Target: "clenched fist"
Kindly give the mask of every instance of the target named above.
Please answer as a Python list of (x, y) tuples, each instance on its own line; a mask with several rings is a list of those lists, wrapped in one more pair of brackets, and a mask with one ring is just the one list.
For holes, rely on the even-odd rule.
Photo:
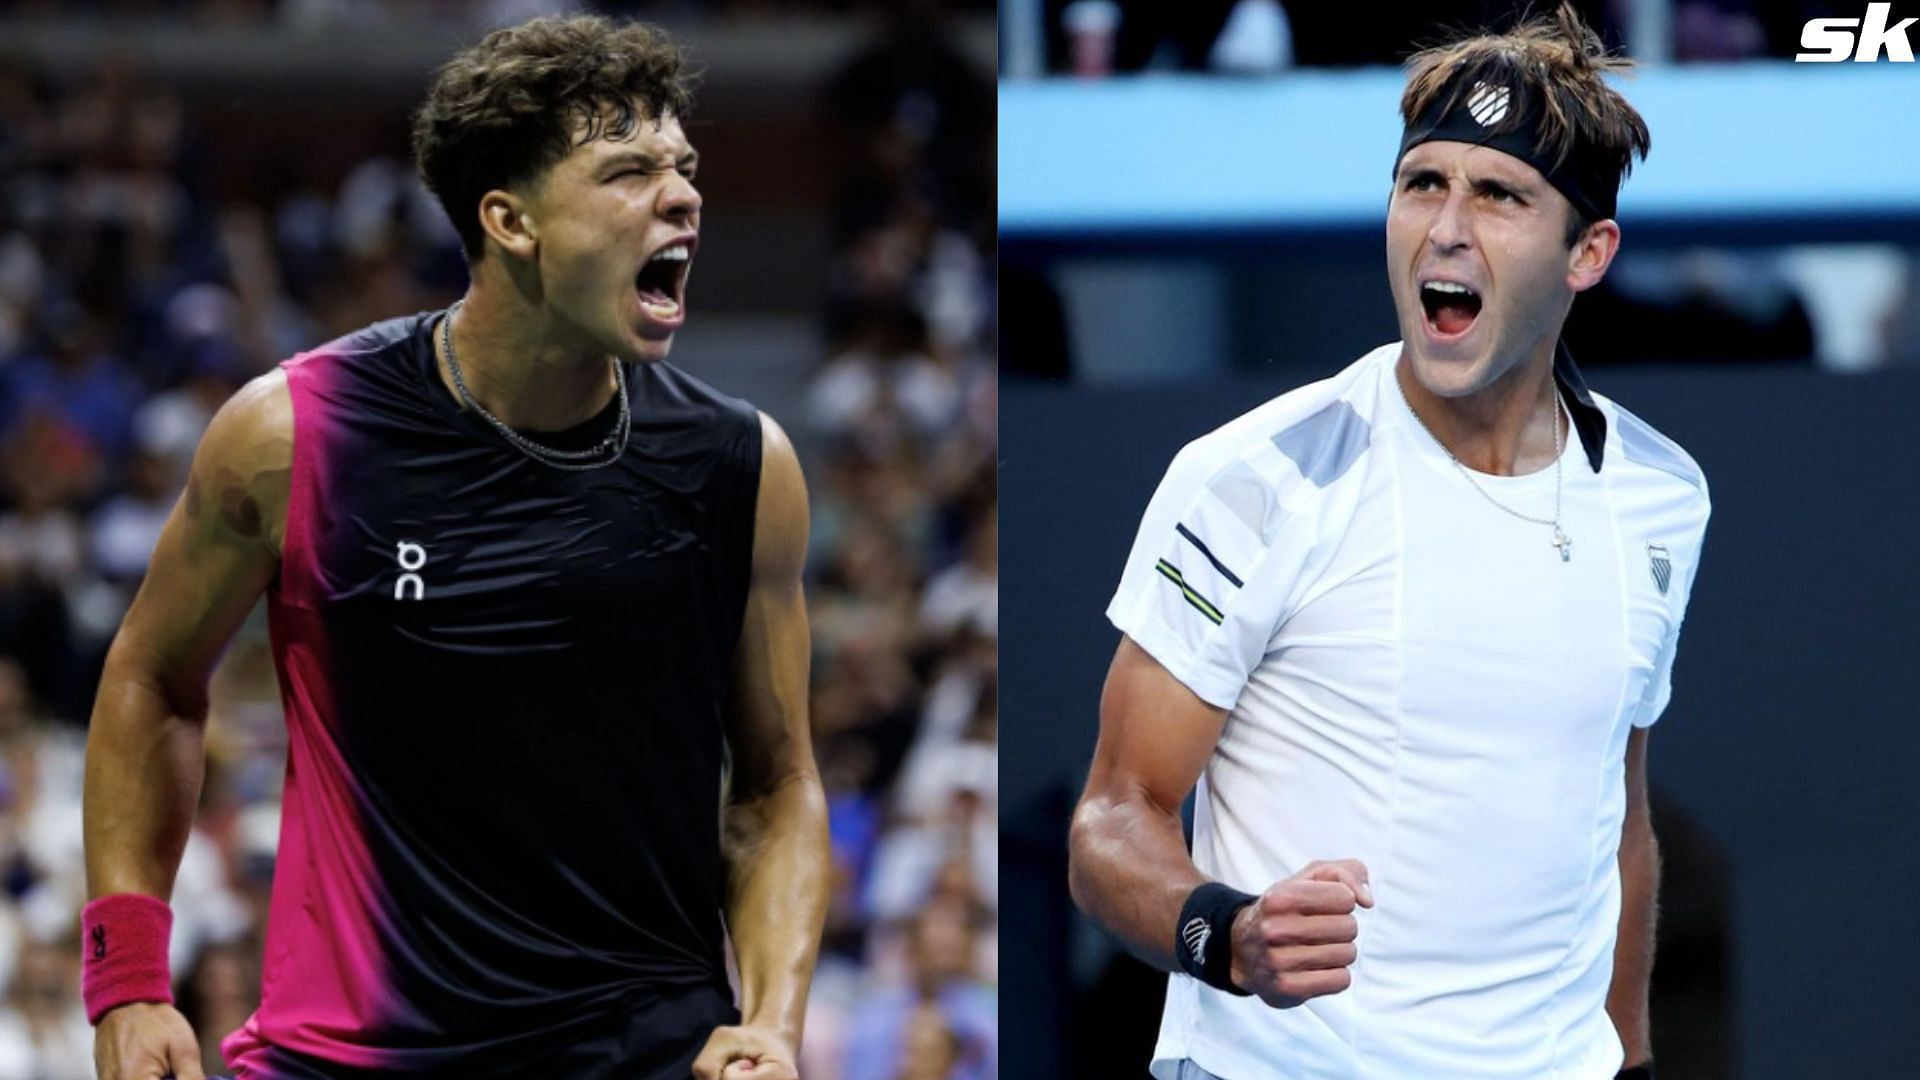
[(1272, 885), (1254, 902), (1241, 909), (1232, 922), (1232, 982), (1275, 1008), (1293, 1008), (1309, 998), (1343, 992), (1352, 982), (1348, 968), (1356, 958), (1357, 921), (1353, 913), (1356, 906), (1371, 908), (1373, 904), (1365, 866), (1356, 860), (1314, 861), (1292, 877)]
[(172, 1006), (154, 1003), (130, 1003), (114, 1008), (102, 1016), (96, 1029), (95, 1062), (98, 1080), (205, 1080), (197, 1040), (186, 1018)]
[(717, 1028), (693, 1064), (694, 1080), (797, 1080), (797, 1055), (791, 1043), (779, 1033), (766, 1028), (741, 1026)]

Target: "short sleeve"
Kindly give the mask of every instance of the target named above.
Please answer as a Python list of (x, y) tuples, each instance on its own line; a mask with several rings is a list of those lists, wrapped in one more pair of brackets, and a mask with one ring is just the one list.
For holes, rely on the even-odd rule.
[(1669, 629), (1660, 647), (1652, 678), (1633, 721), (1634, 727), (1647, 728), (1656, 723), (1667, 707), (1672, 693), (1672, 673), (1679, 640), (1703, 546), (1706, 518), (1711, 511), (1705, 505), (1704, 490), (1702, 496), (1702, 520), (1691, 545), (1674, 553)]
[(1188, 446), (1174, 461), (1149, 504), (1133, 544), (1119, 586), (1107, 610), (1108, 619), (1199, 697), (1218, 708), (1231, 709), (1284, 617), (1285, 584), (1264, 571), (1280, 516), (1272, 485), (1243, 460), (1222, 456), (1219, 448), (1204, 440)]

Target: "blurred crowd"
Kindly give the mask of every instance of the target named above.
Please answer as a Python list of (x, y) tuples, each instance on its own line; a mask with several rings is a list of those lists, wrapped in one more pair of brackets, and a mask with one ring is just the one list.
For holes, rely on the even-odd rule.
[(811, 380), (799, 425), (820, 451), (810, 459), (814, 505), (810, 603), (815, 654), (813, 725), (830, 806), (836, 879), (809, 1027), (803, 1075), (850, 1080), (985, 1080), (997, 1076), (997, 526), (993, 271), (994, 215), (992, 74), (973, 70), (928, 23), (906, 20), (836, 73), (820, 101), (841, 137), (825, 359)]
[[(0, 0), (0, 14), (14, 13), (32, 16), (125, 16), (191, 20), (202, 25), (239, 26), (277, 23), (311, 28), (416, 17), (475, 16), (495, 26), (559, 10), (593, 10), (609, 14), (658, 19), (689, 15), (746, 16), (892, 10), (899, 5), (891, 0), (603, 0), (594, 4), (578, 0)], [(991, 0), (954, 0), (946, 5), (951, 9), (991, 10)]]
[[(85, 729), (101, 664), (212, 412), (244, 381), (290, 355), (382, 318), (445, 305), (466, 283), (455, 236), (393, 147), (323, 183), (283, 177), (264, 199), (215, 198), (208, 175), (212, 149), (189, 104), (121, 59), (79, 73), (0, 63), (0, 874), (0, 1080), (91, 1077), (92, 1036), (78, 1001), (78, 911), (85, 898), (80, 805)], [(795, 401), (758, 400), (796, 435), (814, 496), (809, 592), (815, 649), (812, 717), (832, 814), (834, 891), (803, 1061), (804, 1076), (856, 1080), (982, 1080), (996, 1076), (997, 582), (993, 291), (992, 85), (929, 30), (907, 21), (850, 57), (819, 94), (841, 137), (829, 306), (819, 313), (818, 361)], [(256, 1006), (264, 914), (273, 876), (286, 739), (265, 619), (256, 612), (215, 673), (202, 804), (173, 895), (176, 992), (214, 1066), (219, 1043)], [(273, 8), (272, 4), (100, 3), (108, 9)], [(699, 356), (675, 354), (698, 375)]]

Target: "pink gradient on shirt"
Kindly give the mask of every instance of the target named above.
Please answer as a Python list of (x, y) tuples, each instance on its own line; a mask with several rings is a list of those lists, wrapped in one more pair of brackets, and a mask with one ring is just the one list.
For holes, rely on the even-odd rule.
[(380, 932), (387, 898), (368, 847), (362, 818), (363, 796), (338, 743), (328, 644), (318, 609), (323, 600), (316, 517), (329, 507), (330, 470), (320, 467), (331, 434), (322, 397), (336, 370), (325, 353), (311, 353), (283, 363), (294, 402), (295, 439), (279, 588), (269, 594), (269, 622), (289, 736), (282, 822), (263, 961), (261, 1005), (245, 1025), (222, 1042), (222, 1054), (238, 1078), (263, 1077), (268, 1046), (281, 1047), (350, 1066), (378, 1069), (387, 1055), (366, 1043), (394, 1014)]

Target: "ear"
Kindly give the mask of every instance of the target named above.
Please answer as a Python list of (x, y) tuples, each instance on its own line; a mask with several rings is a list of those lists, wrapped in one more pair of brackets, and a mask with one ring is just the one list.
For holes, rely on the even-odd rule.
[(1569, 256), (1567, 280), (1569, 287), (1576, 293), (1585, 291), (1601, 281), (1617, 252), (1620, 241), (1620, 230), (1616, 221), (1609, 218), (1591, 224), (1573, 246)]
[(536, 224), (531, 216), (526, 201), (520, 196), (502, 189), (489, 190), (482, 196), (478, 207), (482, 227), (486, 236), (510, 255), (525, 260), (531, 260), (537, 252), (539, 239)]

